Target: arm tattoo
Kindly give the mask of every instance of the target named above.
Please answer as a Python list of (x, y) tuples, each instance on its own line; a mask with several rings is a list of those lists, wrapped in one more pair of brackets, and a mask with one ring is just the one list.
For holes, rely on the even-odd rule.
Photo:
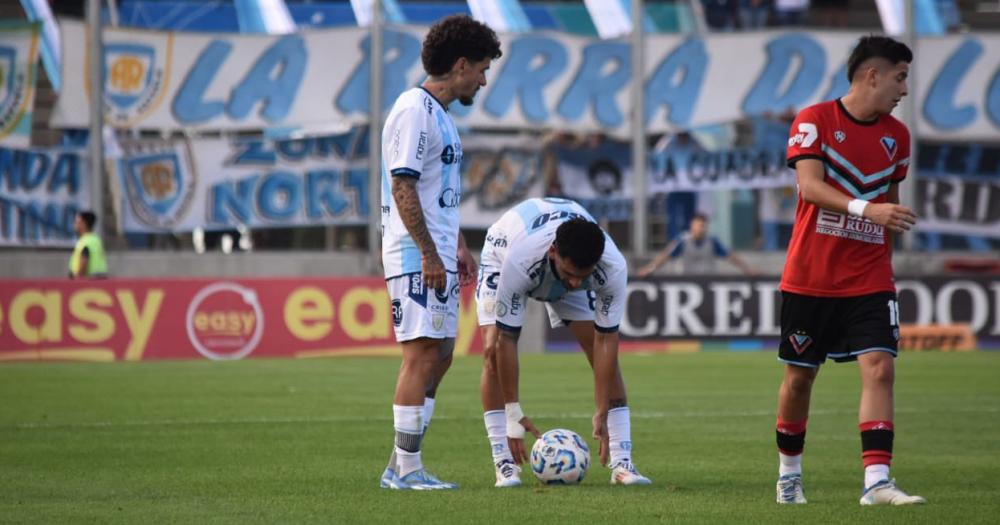
[(401, 219), (407, 230), (420, 250), (424, 254), (436, 252), (436, 246), (427, 228), (421, 203), (416, 188), (417, 180), (410, 177), (392, 177), (392, 194), (400, 215)]

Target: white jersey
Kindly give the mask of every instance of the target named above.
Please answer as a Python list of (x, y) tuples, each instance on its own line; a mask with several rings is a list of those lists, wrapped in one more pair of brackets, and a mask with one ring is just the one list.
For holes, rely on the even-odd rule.
[(425, 222), (446, 270), (456, 273), (459, 226), (459, 207), (461, 195), (460, 165), (462, 158), (461, 144), (455, 124), (446, 110), (428, 91), (418, 87), (410, 89), (399, 96), (389, 114), (383, 130), (381, 191), (382, 255), (385, 278), (389, 278), (411, 273), (421, 272), (421, 253), (402, 221), (391, 191), (391, 178), (398, 176), (417, 178), (416, 187), (422, 208)]
[(487, 232), (485, 255), (489, 250), (489, 261), (484, 256), (483, 267), (498, 263), (500, 269), (498, 277), (494, 312), (497, 326), (506, 329), (519, 329), (523, 324), (525, 301), (528, 297), (547, 303), (560, 301), (569, 295), (587, 294), (594, 302), (590, 305), (597, 330), (616, 331), (624, 312), (627, 281), (627, 262), (610, 237), (605, 232), (605, 250), (592, 275), (585, 280), (578, 290), (569, 291), (557, 275), (547, 252), (555, 239), (557, 229), (564, 221), (577, 217), (596, 222), (582, 206), (571, 200), (551, 198), (535, 198), (526, 200), (504, 214)]

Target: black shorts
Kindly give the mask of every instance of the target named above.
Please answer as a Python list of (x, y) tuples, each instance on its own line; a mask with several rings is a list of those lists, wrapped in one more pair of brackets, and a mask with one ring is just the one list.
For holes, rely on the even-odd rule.
[(829, 357), (837, 362), (853, 361), (861, 354), (881, 351), (896, 356), (899, 336), (897, 298), (895, 292), (880, 292), (868, 295), (851, 297), (818, 297), (801, 295), (782, 291), (781, 320), (781, 339), (778, 356), (779, 361), (804, 367), (817, 368)]

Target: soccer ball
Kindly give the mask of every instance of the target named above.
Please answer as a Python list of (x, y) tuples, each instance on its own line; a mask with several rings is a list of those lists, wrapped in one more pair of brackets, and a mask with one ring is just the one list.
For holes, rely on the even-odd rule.
[(531, 455), (531, 466), (535, 476), (544, 484), (577, 484), (582, 481), (588, 469), (590, 460), (589, 448), (585, 441), (576, 433), (570, 430), (562, 429), (556, 429), (545, 432), (533, 445)]

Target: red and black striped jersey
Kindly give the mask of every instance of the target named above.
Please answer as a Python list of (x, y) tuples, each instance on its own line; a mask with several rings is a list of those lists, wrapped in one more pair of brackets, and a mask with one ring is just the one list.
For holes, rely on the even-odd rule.
[[(910, 135), (905, 125), (890, 115), (882, 115), (871, 121), (860, 121), (850, 115), (840, 100), (836, 99), (811, 106), (800, 111), (791, 127), (787, 153), (788, 166), (793, 167), (801, 159), (817, 159), (823, 163), (825, 182), (850, 197), (876, 203), (887, 202), (890, 185), (901, 182), (906, 176), (910, 160)], [(804, 295), (838, 297), (858, 296), (883, 291), (895, 291), (891, 261), (891, 235), (885, 228), (868, 220), (824, 209), (804, 201), (800, 193), (794, 226), (781, 283), (782, 290)]]

